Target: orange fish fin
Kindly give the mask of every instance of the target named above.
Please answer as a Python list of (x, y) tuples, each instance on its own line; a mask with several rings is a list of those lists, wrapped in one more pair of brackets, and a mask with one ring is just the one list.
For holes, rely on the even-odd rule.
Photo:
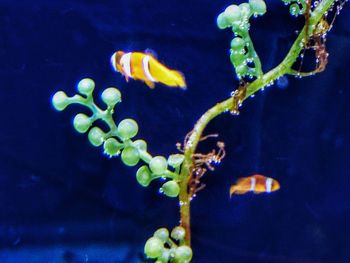
[(154, 89), (155, 87), (155, 86), (154, 82), (148, 80), (144, 82), (146, 83), (146, 84), (149, 88)]
[(238, 185), (232, 185), (230, 188), (230, 196), (231, 198), (233, 194), (237, 194), (239, 195), (244, 194), (250, 191), (245, 189), (240, 189), (240, 188), (236, 186)]
[(174, 78), (176, 85), (177, 86), (183, 89), (186, 89), (187, 87), (184, 75), (182, 72), (174, 70), (171, 71), (174, 77)]
[(232, 185), (230, 188), (229, 192), (230, 194), (230, 198), (232, 198), (232, 196), (236, 191), (236, 185)]

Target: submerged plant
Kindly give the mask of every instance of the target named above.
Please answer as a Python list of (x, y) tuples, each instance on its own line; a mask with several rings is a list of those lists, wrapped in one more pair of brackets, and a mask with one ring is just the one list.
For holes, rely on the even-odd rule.
[[(183, 143), (177, 143), (177, 149), (181, 152), (166, 156), (152, 156), (147, 150), (146, 140), (134, 139), (138, 133), (138, 125), (135, 120), (128, 118), (120, 121), (116, 125), (113, 115), (116, 105), (122, 101), (121, 92), (115, 87), (106, 88), (100, 96), (105, 105), (105, 110), (95, 104), (93, 96), (95, 85), (94, 80), (87, 78), (81, 80), (77, 86), (78, 94), (70, 97), (62, 91), (58, 91), (52, 98), (53, 107), (62, 112), (69, 104), (80, 104), (86, 107), (91, 111), (90, 116), (80, 112), (74, 117), (73, 124), (75, 129), (80, 133), (86, 133), (91, 144), (96, 147), (103, 147), (104, 153), (109, 157), (120, 156), (123, 163), (128, 166), (137, 166), (136, 179), (141, 186), (146, 187), (154, 180), (161, 179), (163, 183), (158, 192), (172, 198), (179, 198), (180, 208), (180, 225), (173, 228), (170, 232), (165, 228), (159, 228), (145, 243), (144, 252), (148, 258), (154, 259), (158, 263), (174, 262), (181, 263), (190, 262), (192, 258), (190, 216), (190, 205), (193, 198), (204, 186), (200, 181), (208, 169), (214, 170), (214, 164), (218, 164), (225, 156), (225, 146), (224, 142), (217, 141), (217, 148), (207, 153), (196, 152), (198, 144), (209, 137), (217, 137), (217, 134), (204, 136), (203, 131), (211, 120), (222, 113), (229, 111), (235, 115), (239, 115), (239, 110), (244, 100), (253, 95), (258, 91), (265, 88), (284, 75), (294, 75), (302, 77), (314, 74), (324, 70), (328, 60), (328, 54), (326, 50), (326, 37), (334, 22), (334, 17), (338, 15), (346, 1), (332, 0), (313, 1), (309, 0), (282, 0), (289, 8), (290, 14), (294, 16), (304, 16), (305, 24), (282, 62), (274, 68), (264, 74), (259, 56), (255, 50), (249, 33), (251, 19), (265, 14), (267, 10), (265, 0), (250, 0), (239, 5), (229, 5), (217, 18), (217, 24), (220, 29), (231, 28), (234, 35), (231, 43), (230, 58), (240, 84), (230, 97), (223, 101), (216, 104), (204, 113), (186, 136)], [(316, 68), (310, 72), (302, 72), (302, 60), (304, 52), (309, 49), (315, 50)], [(103, 122), (109, 127), (107, 131), (102, 130), (95, 121)], [(267, 178), (266, 185), (269, 180), (270, 191), (273, 183), (277, 184), (271, 178)], [(260, 175), (253, 180), (262, 179)]]

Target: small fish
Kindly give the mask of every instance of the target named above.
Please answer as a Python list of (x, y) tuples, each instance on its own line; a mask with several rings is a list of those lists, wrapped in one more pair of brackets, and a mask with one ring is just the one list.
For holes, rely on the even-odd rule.
[(159, 62), (153, 55), (149, 53), (133, 52), (126, 53), (122, 51), (117, 51), (112, 55), (111, 59), (111, 63), (114, 70), (121, 73), (126, 79), (127, 82), (130, 77), (136, 80), (141, 80), (145, 82), (150, 88), (154, 88), (156, 83), (158, 82), (171, 87), (178, 87), (186, 90), (186, 85), (184, 77), (182, 73), (178, 71), (167, 68), (167, 67)]
[(255, 194), (264, 193), (268, 193), (276, 191), (280, 188), (280, 185), (278, 181), (272, 178), (263, 176), (264, 175), (256, 174), (248, 177), (240, 178), (239, 178), (236, 183), (230, 187), (230, 196), (232, 196), (232, 194), (244, 194), (248, 192), (254, 192)]

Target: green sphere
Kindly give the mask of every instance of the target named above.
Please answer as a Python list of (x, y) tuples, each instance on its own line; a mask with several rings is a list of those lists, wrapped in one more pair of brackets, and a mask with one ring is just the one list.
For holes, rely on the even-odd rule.
[(160, 263), (162, 263), (169, 262), (171, 250), (166, 248), (164, 248), (161, 255), (158, 259), (155, 263), (157, 263), (157, 261)]
[(114, 107), (117, 103), (121, 102), (121, 94), (119, 90), (115, 88), (111, 87), (106, 89), (105, 89), (101, 95), (102, 100), (108, 105), (106, 106)]
[(222, 13), (218, 15), (217, 19), (216, 23), (217, 21), (217, 25), (219, 29), (224, 29), (228, 27), (229, 26), (228, 22), (224, 13)]
[(69, 103), (68, 101), (68, 97), (65, 92), (61, 91), (57, 91), (52, 98), (52, 104), (56, 110), (60, 111), (64, 110)]
[(147, 151), (147, 143), (143, 140), (140, 139), (135, 141), (134, 140), (133, 145), (134, 147), (141, 151)]
[(98, 127), (94, 127), (89, 131), (88, 136), (88, 138), (91, 144), (97, 147), (101, 145), (104, 141), (105, 133)]
[(160, 239), (163, 243), (167, 242), (169, 238), (169, 231), (165, 228), (160, 228), (154, 233), (154, 237), (156, 237)]
[(143, 186), (143, 187), (147, 187), (150, 183), (152, 181), (151, 172), (148, 167), (147, 165), (143, 165), (138, 169), (136, 174), (136, 178), (139, 184)]
[(177, 197), (179, 195), (180, 189), (180, 188), (177, 182), (173, 181), (168, 181), (162, 185), (161, 189), (164, 194), (169, 197)]
[(149, 166), (152, 172), (156, 175), (162, 175), (167, 169), (167, 160), (162, 156), (157, 156), (152, 158), (149, 164)]
[(230, 5), (225, 9), (224, 14), (228, 23), (231, 24), (237, 21), (241, 20), (241, 12), (240, 8), (236, 5)]
[(89, 129), (92, 124), (91, 120), (90, 119), (86, 114), (80, 113), (76, 115), (73, 120), (73, 125), (76, 130), (80, 133), (84, 133)]
[(266, 13), (266, 5), (264, 1), (262, 0), (249, 0), (249, 4), (253, 13), (258, 15), (262, 15)]
[(138, 150), (136, 148), (129, 146), (125, 148), (124, 148), (123, 152), (122, 150), (121, 158), (124, 164), (128, 165), (129, 166), (134, 166), (138, 163), (140, 159)]
[(167, 161), (169, 165), (175, 168), (180, 166), (183, 163), (184, 159), (184, 155), (182, 154), (173, 154), (169, 156)]
[(147, 240), (145, 245), (144, 248), (144, 252), (148, 258), (157, 258), (161, 255), (164, 248), (163, 242), (158, 238), (156, 237), (152, 237)]
[(240, 76), (244, 76), (248, 74), (248, 67), (246, 65), (242, 64), (239, 65), (235, 68), (236, 72), (236, 74)]
[(231, 43), (231, 47), (234, 51), (239, 52), (245, 47), (245, 42), (242, 38), (238, 37), (236, 37), (232, 39)]
[(135, 136), (137, 134), (138, 130), (138, 125), (135, 120), (131, 119), (123, 119), (119, 124), (117, 128), (117, 132), (119, 136), (122, 140), (126, 140), (131, 138)]
[(175, 260), (177, 260), (177, 262), (189, 262), (192, 258), (192, 249), (188, 246), (184, 245), (176, 248), (175, 253)]
[(230, 59), (234, 66), (236, 67), (244, 63), (245, 63), (246, 57), (245, 55), (238, 52), (231, 52), (230, 57)]
[(176, 240), (179, 241), (183, 240), (185, 237), (185, 235), (186, 233), (184, 228), (180, 226), (178, 226), (174, 228), (171, 232), (171, 237)]
[(294, 16), (298, 16), (298, 15), (302, 14), (302, 12), (298, 4), (297, 3), (293, 3), (292, 5), (291, 3), (289, 10), (290, 14)]
[(116, 156), (119, 155), (120, 151), (123, 147), (123, 144), (118, 141), (114, 138), (108, 138), (104, 143), (103, 148), (104, 146), (104, 153), (110, 157)]
[(249, 4), (247, 3), (243, 3), (239, 5), (240, 11), (243, 17), (248, 18), (250, 17), (251, 13), (251, 8)]
[(83, 78), (77, 85), (77, 90), (82, 94), (87, 95), (91, 95), (95, 87), (95, 84), (93, 80), (89, 78)]

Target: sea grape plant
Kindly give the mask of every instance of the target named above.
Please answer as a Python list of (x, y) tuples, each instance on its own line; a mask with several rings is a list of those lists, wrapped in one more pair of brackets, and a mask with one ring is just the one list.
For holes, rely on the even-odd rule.
[[(118, 125), (114, 122), (113, 115), (115, 106), (121, 102), (121, 92), (116, 88), (110, 87), (104, 90), (101, 95), (101, 99), (107, 106), (104, 111), (96, 105), (93, 98), (93, 93), (95, 86), (93, 79), (85, 78), (80, 81), (77, 85), (78, 94), (69, 97), (62, 91), (57, 92), (52, 98), (52, 102), (55, 108), (60, 111), (65, 109), (69, 104), (80, 104), (85, 106), (92, 112), (91, 117), (83, 113), (78, 113), (73, 120), (73, 125), (76, 131), (80, 133), (88, 133), (88, 138), (91, 144), (96, 147), (103, 146), (104, 153), (108, 156), (112, 157), (120, 155), (123, 163), (128, 166), (135, 166), (142, 160), (145, 165), (141, 166), (137, 171), (136, 178), (139, 184), (145, 187), (149, 185), (151, 181), (160, 177), (167, 180), (160, 189), (161, 192), (170, 197), (177, 197), (179, 193), (179, 186), (177, 182), (179, 174), (179, 169), (184, 157), (182, 154), (176, 154), (170, 155), (167, 159), (162, 156), (153, 156), (147, 152), (147, 144), (143, 139), (131, 140), (138, 134), (138, 125), (135, 120), (128, 118), (120, 121)], [(106, 123), (110, 131), (105, 132), (97, 126), (93, 126), (96, 120), (100, 120)]]
[[(177, 146), (180, 153), (171, 154), (167, 157), (161, 156), (152, 156), (147, 150), (147, 144), (145, 140), (135, 138), (139, 131), (137, 121), (129, 118), (120, 121), (117, 125), (113, 117), (114, 109), (122, 100), (121, 92), (116, 88), (110, 87), (102, 91), (101, 98), (105, 105), (105, 109), (101, 109), (94, 101), (93, 93), (95, 86), (94, 80), (87, 78), (81, 80), (77, 86), (78, 93), (70, 97), (63, 91), (58, 91), (52, 98), (52, 105), (59, 111), (64, 110), (68, 105), (75, 104), (83, 105), (90, 110), (91, 114), (77, 113), (73, 120), (73, 126), (78, 133), (86, 133), (91, 144), (96, 147), (103, 146), (103, 152), (109, 157), (115, 157), (120, 156), (123, 163), (128, 166), (139, 166), (136, 175), (136, 180), (141, 186), (146, 187), (154, 180), (161, 178), (163, 182), (159, 192), (171, 198), (179, 198), (180, 208), (180, 225), (174, 227), (170, 233), (166, 228), (159, 228), (146, 242), (144, 248), (145, 255), (157, 263), (175, 262), (180, 263), (189, 263), (192, 258), (190, 218), (190, 204), (193, 198), (202, 187), (200, 180), (205, 173), (207, 169), (214, 170), (213, 163), (219, 163), (225, 155), (224, 142), (217, 142), (218, 149), (205, 154), (196, 151), (199, 142), (209, 137), (215, 137), (215, 135), (203, 136), (203, 131), (211, 120), (222, 113), (229, 111), (234, 114), (239, 114), (238, 108), (242, 105), (243, 101), (265, 87), (270, 85), (281, 76), (288, 75), (306, 76), (320, 72), (326, 68), (328, 54), (325, 45), (325, 38), (335, 19), (326, 19), (333, 10), (336, 17), (346, 1), (332, 0), (313, 1), (309, 0), (282, 0), (284, 4), (289, 5), (289, 11), (292, 16), (304, 16), (305, 24), (285, 57), (281, 63), (267, 72), (263, 73), (261, 62), (255, 50), (249, 33), (251, 18), (264, 15), (267, 10), (265, 0), (250, 0), (246, 3), (229, 5), (217, 18), (217, 24), (220, 29), (231, 28), (234, 34), (230, 49), (230, 59), (240, 83), (238, 88), (225, 100), (216, 104), (203, 114), (185, 138), (184, 143)], [(310, 48), (314, 49), (317, 63), (316, 69), (310, 72), (302, 72), (293, 68), (305, 50)], [(108, 131), (104, 131), (95, 122), (99, 120), (103, 122), (108, 126)]]

